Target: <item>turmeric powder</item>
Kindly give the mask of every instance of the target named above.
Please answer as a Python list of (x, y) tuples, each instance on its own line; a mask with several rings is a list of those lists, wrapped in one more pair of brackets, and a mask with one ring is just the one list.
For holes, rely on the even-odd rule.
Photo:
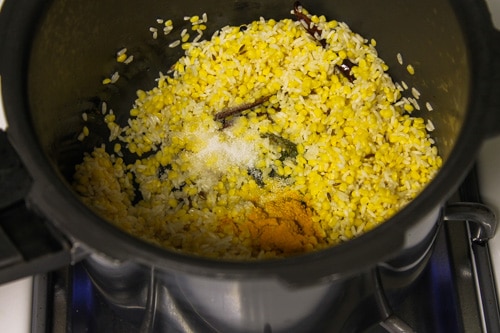
[(252, 239), (253, 246), (255, 250), (273, 251), (279, 253), (287, 254), (300, 253), (310, 251), (323, 242), (322, 236), (324, 233), (312, 219), (312, 211), (303, 201), (289, 196), (286, 196), (267, 201), (262, 204), (257, 204), (249, 215), (245, 226), (248, 230)]

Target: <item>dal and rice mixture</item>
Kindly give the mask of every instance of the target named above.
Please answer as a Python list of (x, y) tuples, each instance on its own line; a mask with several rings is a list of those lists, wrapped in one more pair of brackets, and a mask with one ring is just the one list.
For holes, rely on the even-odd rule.
[[(74, 186), (84, 201), (98, 213), (125, 231), (166, 248), (203, 256), (233, 259), (269, 258), (286, 256), (320, 249), (341, 243), (373, 228), (389, 218), (416, 196), (435, 174), (442, 162), (421, 118), (410, 116), (402, 104), (400, 91), (386, 72), (388, 67), (377, 55), (375, 44), (352, 32), (346, 24), (311, 15), (302, 9), (302, 19), (260, 20), (241, 26), (225, 26), (208, 40), (185, 45), (185, 55), (173, 66), (171, 76), (160, 75), (157, 86), (149, 91), (139, 91), (127, 125), (121, 128), (108, 116), (107, 121), (112, 131), (112, 138), (122, 143), (114, 145), (115, 154), (108, 154), (104, 145), (85, 155), (74, 176)], [(122, 152), (139, 155), (135, 163), (125, 164)], [(353, 65), (350, 73), (343, 73), (344, 59)], [(314, 35), (302, 23), (310, 19), (309, 28), (314, 26)]]

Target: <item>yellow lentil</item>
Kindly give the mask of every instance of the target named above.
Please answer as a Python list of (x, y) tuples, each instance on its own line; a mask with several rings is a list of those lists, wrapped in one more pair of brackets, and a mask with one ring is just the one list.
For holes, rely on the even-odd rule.
[(121, 53), (123, 54), (118, 55), (116, 60), (121, 63), (125, 61), (127, 58), (127, 54), (125, 53)]
[(407, 65), (406, 70), (407, 68), (407, 72), (411, 75), (414, 75), (415, 73), (414, 67), (411, 65)]

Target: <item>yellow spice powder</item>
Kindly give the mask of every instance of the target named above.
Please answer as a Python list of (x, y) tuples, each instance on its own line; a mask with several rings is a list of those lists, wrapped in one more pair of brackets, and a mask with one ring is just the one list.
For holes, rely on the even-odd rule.
[(323, 243), (322, 236), (322, 232), (317, 223), (313, 222), (311, 210), (306, 203), (298, 199), (290, 197), (281, 197), (266, 202), (262, 204), (256, 204), (255, 208), (248, 214), (248, 220), (243, 224), (243, 229), (248, 229), (253, 241), (253, 247), (265, 251), (274, 251), (285, 254), (291, 254), (309, 251), (314, 248), (319, 244)]

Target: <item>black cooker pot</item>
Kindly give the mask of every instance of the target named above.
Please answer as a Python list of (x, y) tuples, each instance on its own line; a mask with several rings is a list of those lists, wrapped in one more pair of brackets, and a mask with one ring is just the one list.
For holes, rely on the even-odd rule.
[[(159, 17), (181, 21), (184, 15), (207, 13), (211, 28), (216, 29), (228, 24), (237, 25), (258, 19), (291, 17), (292, 0), (180, 0), (107, 0), (95, 1), (73, 0), (6, 0), (0, 13), (0, 55), (2, 95), (8, 122), (7, 136), (15, 151), (10, 149), (6, 137), (2, 132), (0, 252), (0, 282), (52, 269), (83, 260), (95, 283), (116, 309), (137, 316), (138, 328), (156, 330), (166, 323), (174, 325), (178, 331), (318, 331), (323, 317), (338, 318), (330, 331), (357, 330), (384, 319), (389, 327), (392, 320), (380, 294), (381, 287), (391, 292), (411, 282), (422, 268), (433, 244), (443, 206), (470, 168), (483, 141), (500, 132), (500, 33), (493, 28), (486, 5), (482, 1), (464, 0), (373, 0), (302, 1), (308, 11), (347, 22), (353, 30), (368, 38), (376, 38), (380, 56), (389, 64), (392, 77), (418, 88), (422, 99), (431, 103), (435, 111), (419, 110), (415, 114), (432, 121), (436, 128), (433, 135), (444, 162), (435, 178), (416, 199), (384, 224), (353, 240), (329, 249), (284, 259), (250, 262), (220, 261), (175, 253), (150, 245), (119, 230), (97, 216), (81, 202), (72, 190), (68, 180), (83, 151), (90, 149), (77, 140), (82, 127), (81, 112), (96, 110), (104, 100), (121, 118), (126, 117), (136, 89), (151, 89), (159, 71), (165, 71), (181, 54), (168, 48), (169, 38), (153, 39), (149, 30)], [(121, 74), (126, 78), (106, 87), (101, 84), (103, 73), (112, 73), (117, 65), (112, 56), (124, 46), (140, 56)], [(481, 216), (477, 236), (482, 241), (494, 232), (490, 227), (491, 213), (474, 204), (474, 218)], [(417, 73), (411, 77), (397, 62), (396, 53), (404, 55), (405, 61), (414, 65)], [(462, 215), (464, 205), (445, 206), (446, 220)], [(98, 134), (86, 141), (95, 145), (107, 134), (97, 121), (91, 131)], [(373, 304), (378, 313), (359, 313), (360, 305)], [(144, 316), (154, 301), (156, 316)], [(179, 312), (191, 313), (182, 320), (171, 314)]]

